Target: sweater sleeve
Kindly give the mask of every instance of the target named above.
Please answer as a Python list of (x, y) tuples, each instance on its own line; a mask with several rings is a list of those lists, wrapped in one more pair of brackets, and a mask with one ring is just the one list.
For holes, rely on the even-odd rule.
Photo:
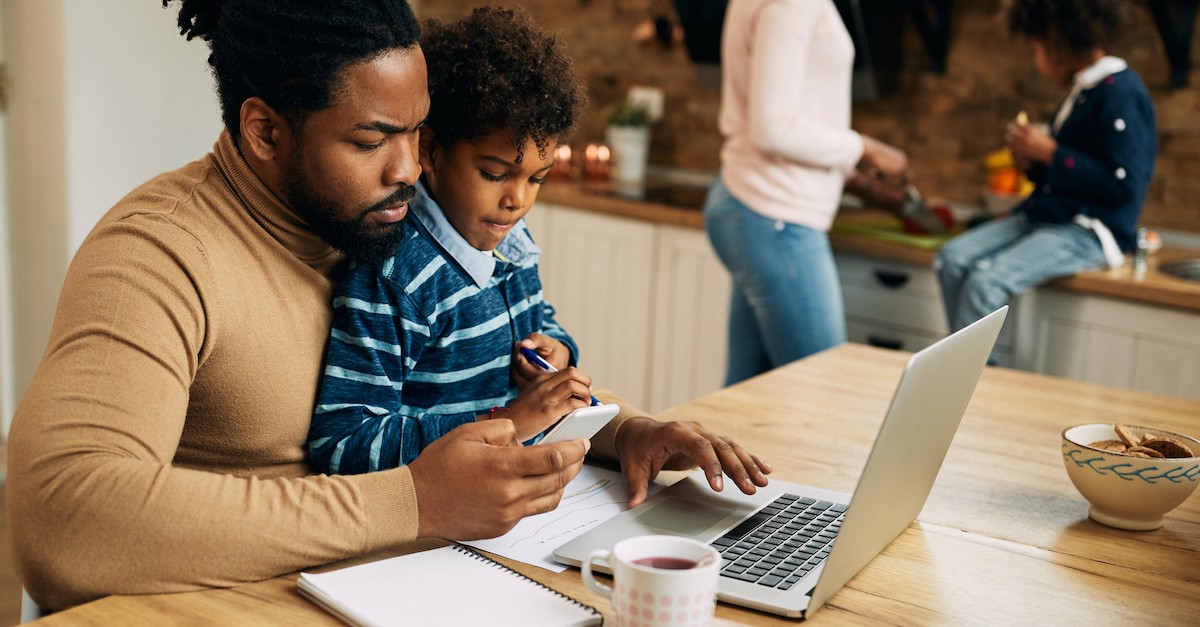
[(654, 419), (649, 414), (629, 402), (606, 388), (594, 388), (593, 393), (603, 404), (616, 404), (620, 406), (620, 413), (591, 439), (592, 448), (589, 453), (593, 458), (609, 461), (619, 461), (619, 453), (616, 446), (615, 437), (620, 425), (629, 419), (642, 417)]
[[(40, 605), (54, 610), (111, 594), (165, 593), (241, 584), (394, 546), (417, 536), (416, 496), (407, 469), (356, 477), (250, 475), (231, 465), (224, 472), (174, 464), (185, 426), (194, 432), (191, 415), (207, 409), (188, 405), (195, 376), (214, 355), (213, 329), (207, 317), (213, 279), (200, 245), (187, 234), (149, 223), (162, 219), (151, 216), (122, 220), (99, 228), (79, 250), (66, 278), (46, 352), (13, 420), (9, 442), (7, 509), (16, 567), (23, 585)], [(253, 414), (214, 413), (215, 422), (259, 424)], [(244, 377), (254, 377), (256, 364), (245, 363)], [(236, 407), (238, 399), (225, 399), (224, 407)]]
[(476, 420), (474, 412), (439, 414), (404, 405), (404, 381), (421, 358), (424, 348), (431, 337), (432, 320), (419, 312), (406, 293), (369, 266), (356, 266), (345, 277), (334, 300), (334, 315), (326, 365), (309, 435), (310, 464), (320, 472), (347, 474), (365, 473), (405, 465), (416, 459), (424, 447), (456, 427)]
[(799, 104), (820, 98), (820, 93), (806, 93), (821, 83), (818, 76), (805, 75), (824, 71), (812, 57), (813, 49), (817, 44), (818, 29), (827, 17), (824, 13), (829, 8), (822, 2), (776, 2), (765, 5), (755, 23), (754, 52), (749, 73), (747, 101), (748, 135), (758, 150), (806, 165), (850, 170), (862, 157), (863, 141), (859, 134), (850, 129), (833, 127), (814, 121), (811, 112)]

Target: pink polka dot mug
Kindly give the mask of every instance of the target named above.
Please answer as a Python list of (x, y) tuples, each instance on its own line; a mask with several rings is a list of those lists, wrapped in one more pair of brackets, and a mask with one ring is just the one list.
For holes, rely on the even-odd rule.
[[(661, 535), (647, 535), (627, 539), (617, 543), (612, 550), (596, 549), (583, 560), (582, 573), (584, 583), (593, 591), (611, 599), (618, 627), (699, 627), (710, 623), (714, 613), (720, 556), (712, 547), (692, 539)], [(596, 581), (592, 565), (597, 563), (613, 573), (613, 587)]]

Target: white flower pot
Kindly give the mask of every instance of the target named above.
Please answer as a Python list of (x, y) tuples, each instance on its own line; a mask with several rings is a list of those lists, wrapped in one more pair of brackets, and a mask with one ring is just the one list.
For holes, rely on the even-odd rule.
[(606, 130), (606, 139), (612, 152), (613, 168), (613, 179), (620, 183), (641, 183), (645, 177), (649, 147), (649, 127), (621, 126), (608, 126)]

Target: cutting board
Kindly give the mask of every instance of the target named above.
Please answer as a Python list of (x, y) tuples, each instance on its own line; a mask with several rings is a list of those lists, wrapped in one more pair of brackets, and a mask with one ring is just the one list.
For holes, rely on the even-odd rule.
[(913, 234), (904, 232), (900, 221), (895, 216), (877, 215), (853, 215), (849, 216), (839, 215), (832, 228), (835, 233), (859, 235), (910, 246), (917, 248), (935, 250), (958, 233), (952, 232), (941, 234)]

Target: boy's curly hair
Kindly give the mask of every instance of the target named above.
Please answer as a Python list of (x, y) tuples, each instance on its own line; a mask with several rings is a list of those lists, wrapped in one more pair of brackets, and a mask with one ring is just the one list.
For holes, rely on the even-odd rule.
[(1010, 0), (1007, 4), (1005, 13), (1010, 33), (1044, 41), (1054, 52), (1067, 57), (1079, 57), (1096, 49), (1109, 50), (1119, 41), (1120, 35), (1130, 18), (1130, 0)]
[(501, 130), (511, 130), (516, 137), (519, 163), (523, 157), (521, 149), (526, 140), (532, 140), (543, 158), (552, 137), (562, 141), (570, 134), (587, 102), (572, 62), (556, 39), (535, 26), (527, 13), (492, 6), (477, 8), (464, 20), (450, 25), (431, 20), (426, 23), (421, 43), (427, 61), (431, 107), (427, 125), (434, 131), (437, 142), (448, 147), (460, 140), (475, 140)]

